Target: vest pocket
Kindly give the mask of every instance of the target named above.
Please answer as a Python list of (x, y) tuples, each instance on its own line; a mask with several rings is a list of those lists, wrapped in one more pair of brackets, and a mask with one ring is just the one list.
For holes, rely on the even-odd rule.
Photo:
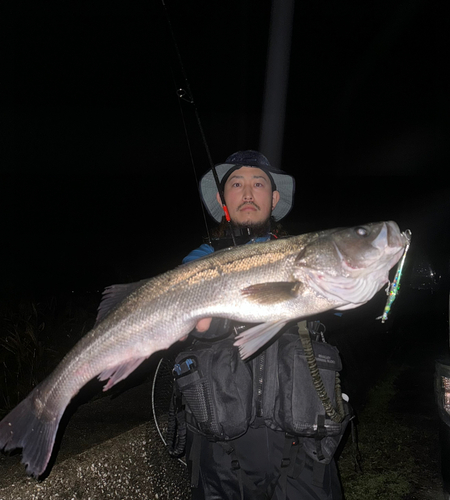
[(212, 440), (228, 440), (233, 439), (245, 433), (252, 419), (252, 377), (248, 366), (240, 360), (238, 349), (233, 346), (233, 338), (211, 344), (197, 343), (192, 346), (190, 351), (181, 353), (177, 357), (175, 366), (185, 366), (189, 363), (189, 369), (180, 375), (175, 375), (177, 385), (186, 403), (187, 421), (190, 428), (205, 435)]
[[(284, 340), (280, 342), (279, 355), (279, 396), (276, 400), (274, 407), (274, 420), (282, 430), (297, 435), (311, 437), (337, 435), (341, 433), (342, 425), (331, 420), (327, 415), (316, 391), (300, 339), (293, 340), (291, 335), (291, 341)], [(336, 402), (335, 386), (336, 382), (336, 371), (341, 370), (341, 363), (338, 351), (334, 346), (320, 342), (312, 342), (314, 352), (320, 375), (326, 391), (334, 406)]]

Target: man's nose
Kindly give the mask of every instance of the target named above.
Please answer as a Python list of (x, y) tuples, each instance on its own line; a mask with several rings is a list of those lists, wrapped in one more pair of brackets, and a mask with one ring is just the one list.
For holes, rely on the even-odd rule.
[(253, 200), (253, 194), (252, 190), (250, 186), (248, 186), (244, 188), (243, 195), (243, 199), (247, 201)]

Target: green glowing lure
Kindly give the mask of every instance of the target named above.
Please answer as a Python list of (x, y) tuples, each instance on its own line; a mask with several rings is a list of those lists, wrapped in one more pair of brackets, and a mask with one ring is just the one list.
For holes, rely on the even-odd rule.
[(410, 246), (411, 238), (412, 234), (410, 230), (406, 230), (403, 234), (407, 241), (404, 253), (398, 267), (393, 281), (390, 285), (387, 290), (388, 298), (384, 310), (383, 315), (376, 319), (380, 319), (383, 324), (388, 318), (388, 315), (391, 309), (392, 304), (400, 290), (400, 281), (404, 265), (407, 252)]

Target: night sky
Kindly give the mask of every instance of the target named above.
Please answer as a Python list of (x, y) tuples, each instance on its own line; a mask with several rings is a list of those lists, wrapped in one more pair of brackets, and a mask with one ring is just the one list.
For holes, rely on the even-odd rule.
[[(2, 293), (7, 294), (56, 294), (70, 290), (92, 291), (113, 283), (139, 280), (175, 267), (190, 250), (200, 244), (205, 231), (190, 154), (191, 150), (198, 178), (209, 168), (192, 105), (177, 98), (176, 88), (186, 88), (161, 0), (138, 1), (18, 3), (16, 11), (8, 17), (2, 91), (0, 156), (2, 221)], [(450, 191), (446, 177), (450, 158), (449, 23), (444, 2), (393, 0), (370, 2), (297, 2), (294, 14), (282, 162), (280, 166), (297, 177), (295, 208), (284, 222), (291, 234), (392, 218), (413, 232), (415, 251), (440, 262), (448, 262)], [(192, 2), (166, 0), (167, 9), (214, 163), (219, 163), (237, 149), (259, 149), (271, 9), (269, 1)]]

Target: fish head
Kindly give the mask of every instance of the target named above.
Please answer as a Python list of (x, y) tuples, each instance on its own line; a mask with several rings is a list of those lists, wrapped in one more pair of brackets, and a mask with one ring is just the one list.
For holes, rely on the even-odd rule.
[(341, 272), (350, 276), (355, 276), (372, 272), (376, 268), (381, 268), (386, 271), (386, 282), (388, 272), (398, 261), (401, 257), (406, 246), (407, 242), (406, 236), (401, 232), (397, 224), (393, 221), (368, 224), (347, 229), (339, 230), (334, 234), (331, 235), (331, 239), (341, 260), (342, 264)]
[(366, 302), (389, 281), (389, 271), (400, 259), (408, 242), (406, 235), (400, 232), (398, 225), (392, 221), (367, 224), (350, 228), (332, 230), (318, 233), (317, 238), (308, 245), (301, 251), (296, 260), (296, 279), (306, 281), (313, 290), (331, 300), (344, 303), (339, 309), (351, 308)]

